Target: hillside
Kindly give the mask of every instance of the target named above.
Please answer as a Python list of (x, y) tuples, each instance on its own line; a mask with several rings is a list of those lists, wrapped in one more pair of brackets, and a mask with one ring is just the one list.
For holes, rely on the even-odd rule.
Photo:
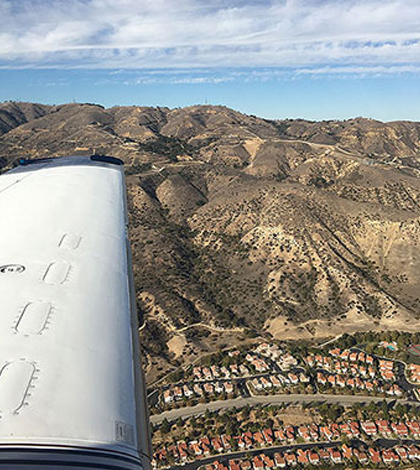
[(359, 118), (346, 121), (311, 122), (302, 120), (271, 121), (245, 115), (224, 107), (201, 106), (179, 109), (135, 107), (117, 107), (108, 109), (90, 104), (47, 106), (24, 103), (5, 103), (0, 105), (0, 164), (5, 170), (19, 157), (31, 158), (97, 152), (122, 158), (126, 164), (132, 239), (139, 310), (145, 320), (142, 335), (150, 381), (181, 363), (224, 345), (240, 342), (258, 333), (283, 338), (319, 338), (350, 331), (377, 329), (417, 330), (419, 317), (420, 273), (420, 123), (406, 122), (385, 123)]

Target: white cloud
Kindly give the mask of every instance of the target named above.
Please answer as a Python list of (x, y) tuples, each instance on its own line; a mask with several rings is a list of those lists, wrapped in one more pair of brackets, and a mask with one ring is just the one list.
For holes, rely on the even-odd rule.
[(0, 35), (0, 62), (1, 66), (118, 68), (203, 67), (316, 67), (322, 71), (324, 66), (347, 67), (365, 67), (365, 74), (379, 66), (406, 67), (405, 73), (411, 73), (410, 67), (420, 65), (420, 2), (416, 0), (216, 0), (209, 2), (202, 0), (21, 0), (0, 0), (0, 16), (3, 20)]

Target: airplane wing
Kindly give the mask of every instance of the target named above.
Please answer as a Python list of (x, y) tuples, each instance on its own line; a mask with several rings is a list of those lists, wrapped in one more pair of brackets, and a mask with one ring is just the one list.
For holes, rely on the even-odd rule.
[(110, 469), (119, 470), (149, 468), (150, 443), (144, 381), (139, 362), (138, 330), (130, 251), (127, 235), (127, 216), (125, 182), (122, 161), (111, 157), (76, 157), (22, 161), (20, 166), (0, 176), (0, 468), (61, 469)]

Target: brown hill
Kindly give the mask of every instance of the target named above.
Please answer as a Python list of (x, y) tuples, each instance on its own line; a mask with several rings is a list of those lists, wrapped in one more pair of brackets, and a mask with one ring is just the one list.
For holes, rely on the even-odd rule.
[(22, 103), (7, 103), (0, 106), (0, 159), (6, 169), (17, 157), (36, 157), (98, 152), (121, 157), (126, 163), (132, 238), (139, 309), (146, 321), (142, 332), (151, 380), (179, 363), (224, 345), (242, 341), (256, 333), (279, 337), (322, 337), (349, 331), (376, 329), (417, 329), (419, 315), (420, 147), (420, 124), (409, 122), (384, 123), (362, 118), (345, 121), (310, 122), (302, 120), (270, 121), (242, 114), (224, 107), (198, 106), (182, 109), (135, 107), (118, 107), (107, 109), (92, 104), (75, 104), (49, 107)]

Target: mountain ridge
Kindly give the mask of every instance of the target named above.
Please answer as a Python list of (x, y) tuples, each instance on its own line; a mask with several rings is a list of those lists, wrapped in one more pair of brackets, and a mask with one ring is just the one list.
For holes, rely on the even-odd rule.
[(196, 106), (187, 108), (115, 107), (107, 109), (93, 104), (75, 104), (50, 106), (3, 102), (0, 107), (0, 164), (6, 170), (20, 157), (28, 158), (93, 153), (109, 154), (123, 159), (126, 165), (131, 235), (139, 312), (145, 319), (142, 335), (150, 381), (200, 355), (227, 345), (245, 341), (256, 334), (270, 337), (315, 339), (345, 332), (373, 329), (415, 329), (419, 316), (419, 306), (420, 154), (420, 123), (405, 121), (387, 123), (361, 118), (343, 121), (268, 120), (242, 114), (226, 107)]

